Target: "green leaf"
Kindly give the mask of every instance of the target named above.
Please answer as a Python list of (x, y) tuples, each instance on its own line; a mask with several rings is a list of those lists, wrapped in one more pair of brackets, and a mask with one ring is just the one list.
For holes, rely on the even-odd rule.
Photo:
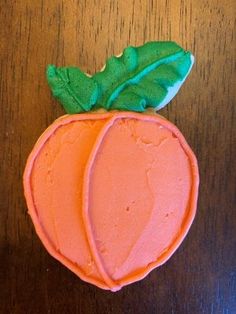
[(73, 67), (60, 68), (50, 65), (47, 71), (47, 77), (54, 96), (59, 99), (68, 113), (78, 113), (99, 108), (122, 110), (128, 110), (142, 112), (148, 107), (152, 107), (159, 109), (165, 106), (176, 94), (190, 72), (194, 59), (192, 55), (173, 42), (149, 42), (139, 47), (127, 47), (121, 56), (117, 57), (114, 56), (108, 59), (105, 68), (100, 72), (96, 73), (93, 77), (89, 77), (77, 68)]
[(73, 67), (65, 67), (57, 68), (53, 65), (49, 65), (47, 69), (47, 78), (53, 94), (62, 104), (66, 112), (71, 114), (80, 112), (89, 111), (97, 101), (98, 91), (97, 83), (89, 77), (83, 73), (80, 69)]
[(138, 48), (129, 47), (125, 49), (122, 56), (118, 57), (112, 57), (107, 60), (105, 69), (101, 72), (95, 74), (93, 78), (97, 83), (99, 87), (99, 92), (96, 107), (104, 107), (108, 110), (110, 109), (144, 111), (146, 107), (152, 107), (159, 109), (168, 103), (176, 94), (186, 78), (190, 71), (193, 63), (193, 58), (191, 54), (185, 51), (174, 42), (150, 42)]

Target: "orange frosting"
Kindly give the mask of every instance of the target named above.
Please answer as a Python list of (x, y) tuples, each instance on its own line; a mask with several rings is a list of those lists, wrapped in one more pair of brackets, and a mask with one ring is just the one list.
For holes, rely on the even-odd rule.
[(156, 115), (147, 115), (129, 112), (110, 112), (105, 114), (97, 113), (65, 116), (57, 120), (45, 131), (36, 144), (28, 160), (24, 175), (25, 194), (30, 214), (38, 234), (48, 252), (77, 274), (80, 278), (101, 288), (116, 291), (123, 286), (143, 278), (154, 268), (164, 263), (174, 252), (182, 242), (193, 220), (196, 209), (199, 177), (196, 158), (178, 129), (172, 124)]

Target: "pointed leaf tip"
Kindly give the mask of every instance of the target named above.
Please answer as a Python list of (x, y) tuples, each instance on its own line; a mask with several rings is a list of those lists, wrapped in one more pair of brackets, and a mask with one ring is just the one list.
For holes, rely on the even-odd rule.
[(48, 78), (50, 77), (54, 77), (56, 68), (54, 65), (48, 65), (47, 67), (46, 74)]

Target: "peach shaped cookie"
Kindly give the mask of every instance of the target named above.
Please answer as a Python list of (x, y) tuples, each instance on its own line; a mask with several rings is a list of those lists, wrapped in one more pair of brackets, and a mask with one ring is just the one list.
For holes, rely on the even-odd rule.
[[(179, 246), (187, 233), (195, 216), (199, 181), (197, 161), (192, 151), (181, 133), (173, 124), (156, 114), (140, 113), (149, 107), (159, 108), (175, 94), (191, 69), (193, 56), (172, 42), (153, 42), (137, 48), (128, 47), (121, 57), (111, 57), (104, 71), (89, 77), (76, 68), (58, 68), (48, 66), (48, 80), (54, 94), (63, 104), (69, 114), (58, 119), (43, 133), (35, 145), (28, 159), (24, 174), (24, 190), (29, 212), (38, 235), (49, 253), (85, 281), (107, 290), (116, 291), (126, 285), (144, 278), (151, 270), (167, 261)], [(86, 111), (100, 107), (113, 111), (103, 113)], [(129, 102), (134, 112), (128, 111)]]

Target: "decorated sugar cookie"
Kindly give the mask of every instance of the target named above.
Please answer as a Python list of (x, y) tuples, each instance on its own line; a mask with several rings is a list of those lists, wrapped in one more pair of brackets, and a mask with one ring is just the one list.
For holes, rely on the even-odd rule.
[(24, 188), (28, 209), (37, 233), (49, 253), (85, 281), (107, 290), (116, 291), (127, 285), (142, 279), (152, 270), (166, 262), (179, 246), (188, 232), (195, 215), (197, 201), (199, 177), (196, 157), (178, 128), (158, 114), (151, 112), (149, 108), (157, 110), (166, 105), (176, 94), (191, 70), (194, 60), (192, 55), (173, 42), (149, 42), (142, 46), (126, 48), (121, 56), (109, 58), (104, 69), (91, 77), (74, 67), (58, 68), (50, 65), (47, 70), (47, 77), (54, 96), (60, 101), (68, 114), (57, 119), (40, 137), (28, 158), (24, 174)]

